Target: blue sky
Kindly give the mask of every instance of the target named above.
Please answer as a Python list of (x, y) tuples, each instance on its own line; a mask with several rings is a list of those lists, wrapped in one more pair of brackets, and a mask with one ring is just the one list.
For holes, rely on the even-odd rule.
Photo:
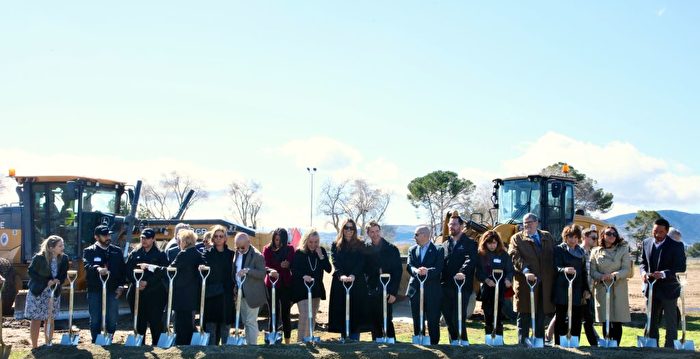
[(697, 42), (700, 7), (696, 2), (633, 1), (605, 2), (470, 3), (461, 1), (341, 2), (208, 2), (204, 4), (153, 1), (112, 4), (38, 2), (5, 4), (0, 16), (0, 114), (6, 135), (0, 143), (0, 171), (13, 166), (21, 173), (67, 172), (129, 180), (154, 178), (175, 168), (200, 178), (215, 195), (212, 200), (193, 211), (193, 215), (229, 217), (226, 201), (216, 196), (230, 179), (250, 178), (262, 183), (265, 204), (260, 219), (264, 226), (307, 224), (309, 178), (304, 167), (318, 165), (317, 185), (329, 178), (362, 177), (395, 193), (386, 222), (410, 224), (422, 222), (404, 198), (409, 180), (437, 169), (452, 170), (480, 184), (491, 178), (531, 172), (558, 160), (567, 161), (592, 176), (619, 198), (614, 214), (642, 208), (700, 211), (700, 176), (695, 159), (700, 86), (700, 53)]

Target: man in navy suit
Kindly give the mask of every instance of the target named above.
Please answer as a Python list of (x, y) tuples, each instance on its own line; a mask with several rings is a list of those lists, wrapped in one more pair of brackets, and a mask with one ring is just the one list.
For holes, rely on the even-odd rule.
[[(640, 266), (640, 273), (645, 283), (649, 280), (656, 280), (653, 289), (652, 318), (649, 337), (659, 340), (659, 323), (663, 312), (666, 328), (665, 347), (674, 348), (673, 342), (677, 337), (677, 324), (678, 319), (676, 313), (677, 300), (680, 295), (680, 285), (675, 274), (686, 271), (686, 259), (684, 245), (667, 236), (670, 225), (666, 219), (660, 218), (655, 221), (652, 231), (653, 238), (646, 239), (643, 243), (642, 262)], [(644, 293), (648, 298), (648, 289)]]
[[(449, 221), (449, 236), (442, 245), (445, 254), (444, 267), (442, 273), (442, 281), (443, 297), (441, 309), (444, 318), (447, 323), (449, 336), (451, 341), (460, 339), (464, 341), (468, 341), (466, 321), (467, 306), (470, 297), (473, 292), (473, 281), (475, 274), (480, 281), (484, 281), (486, 276), (478, 256), (477, 243), (461, 231), (465, 221), (455, 211)], [(463, 296), (461, 325), (463, 333), (458, 333), (458, 317), (457, 288), (455, 280), (464, 282), (462, 289)]]
[(419, 312), (420, 308), (420, 283), (417, 277), (423, 278), (427, 276), (424, 285), (424, 316), (428, 321), (427, 327), (432, 345), (438, 344), (440, 337), (440, 330), (439, 326), (441, 294), (440, 278), (444, 262), (444, 252), (442, 247), (435, 246), (430, 239), (430, 229), (426, 226), (419, 226), (415, 232), (415, 238), (416, 244), (410, 248), (407, 264), (407, 271), (411, 277), (408, 286), (406, 295), (409, 297), (414, 325), (414, 335), (418, 335), (421, 327)]

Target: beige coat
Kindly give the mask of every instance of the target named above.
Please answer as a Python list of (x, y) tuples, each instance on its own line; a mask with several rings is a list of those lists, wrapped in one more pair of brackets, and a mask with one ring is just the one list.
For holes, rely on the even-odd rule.
[[(243, 264), (243, 268), (250, 269), (243, 285), (243, 294), (246, 300), (246, 303), (252, 308), (257, 308), (267, 303), (267, 291), (263, 281), (266, 275), (266, 271), (264, 263), (264, 259), (260, 252), (254, 247), (251, 245), (248, 253), (245, 257), (245, 261)], [(237, 259), (241, 254), (237, 251), (235, 254), (233, 261), (234, 271), (235, 271)]]
[[(522, 270), (527, 267), (531, 273), (535, 274), (539, 280), (535, 288), (535, 304), (543, 300), (543, 308), (545, 313), (553, 313), (555, 310), (552, 299), (552, 288), (555, 276), (555, 270), (553, 262), (553, 256), (554, 240), (549, 232), (538, 230), (543, 249), (538, 249), (533, 239), (529, 238), (524, 231), (515, 234), (511, 237), (508, 252), (511, 256), (515, 272), (513, 287), (515, 294), (513, 298), (515, 310), (520, 313), (530, 313), (530, 290)], [(540, 299), (538, 288), (541, 286), (543, 290), (542, 295)]]
[(590, 260), (591, 276), (594, 282), (595, 294), (596, 322), (605, 322), (606, 308), (606, 289), (600, 278), (605, 274), (610, 274), (614, 272), (618, 272), (615, 283), (611, 288), (611, 303), (610, 322), (631, 322), (629, 303), (628, 290), (628, 281), (627, 277), (631, 270), (631, 264), (628, 243), (622, 242), (615, 247), (608, 249), (604, 249), (601, 247), (596, 247), (591, 251)]

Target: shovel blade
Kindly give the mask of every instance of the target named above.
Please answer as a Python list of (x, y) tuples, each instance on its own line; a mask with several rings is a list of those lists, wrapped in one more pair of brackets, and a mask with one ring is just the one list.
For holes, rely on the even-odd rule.
[(167, 333), (162, 333), (159, 338), (157, 345), (160, 348), (167, 349), (173, 346), (175, 342), (176, 337), (175, 333), (171, 334)]
[(207, 346), (209, 343), (209, 333), (205, 332), (201, 333), (199, 332), (195, 332), (192, 337), (190, 345), (199, 346)]
[(307, 336), (308, 337), (303, 337), (303, 342), (306, 343), (311, 343), (311, 344), (320, 342), (320, 337), (314, 336), (313, 337)]
[(503, 336), (501, 335), (496, 335), (494, 336), (490, 335), (486, 335), (486, 345), (493, 346), (502, 346), (504, 345)]
[(543, 338), (531, 337), (529, 337), (525, 339), (527, 347), (532, 348), (543, 348), (544, 346), (544, 342)]
[(99, 334), (96, 340), (95, 344), (101, 346), (108, 346), (112, 344), (112, 335), (110, 334)]
[(694, 341), (690, 340), (686, 340), (683, 342), (679, 340), (674, 340), (674, 348), (677, 350), (686, 350), (693, 351), (695, 350)]
[(638, 347), (642, 348), (647, 347), (655, 348), (659, 346), (656, 339), (648, 337), (638, 336), (638, 340), (637, 343)]
[(598, 346), (604, 348), (614, 348), (618, 347), (618, 344), (616, 340), (611, 339), (607, 339), (599, 338), (598, 341)]
[(428, 336), (424, 336), (418, 335), (412, 337), (412, 343), (414, 344), (427, 346), (430, 345), (430, 337)]
[(242, 346), (247, 344), (245, 338), (240, 336), (230, 335), (227, 340), (226, 345), (237, 346)]
[(12, 345), (4, 345), (0, 346), (0, 359), (8, 359), (11, 353)]
[(75, 335), (63, 334), (61, 338), (60, 345), (73, 346), (77, 346), (79, 341), (79, 335)]
[(575, 336), (568, 337), (566, 336), (560, 336), (560, 345), (561, 347), (570, 348), (578, 348), (579, 346), (579, 337)]
[(141, 346), (143, 343), (143, 336), (139, 334), (133, 335), (135, 334), (129, 334), (126, 340), (124, 345), (126, 346), (133, 347)]
[(282, 333), (278, 332), (270, 332), (265, 335), (265, 340), (266, 344), (271, 345), (281, 343), (282, 339)]
[(381, 337), (380, 338), (376, 338), (375, 342), (377, 343), (384, 344), (395, 344), (395, 338)]

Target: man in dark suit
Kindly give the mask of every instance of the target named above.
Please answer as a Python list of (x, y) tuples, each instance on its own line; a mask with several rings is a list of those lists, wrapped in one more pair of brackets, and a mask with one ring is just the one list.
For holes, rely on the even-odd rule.
[[(443, 293), (443, 298), (441, 308), (442, 314), (447, 324), (450, 341), (460, 339), (468, 342), (466, 322), (467, 305), (473, 289), (473, 281), (475, 273), (480, 281), (486, 280), (481, 261), (478, 256), (477, 244), (461, 231), (465, 221), (454, 211), (449, 221), (449, 231), (450, 235), (442, 244), (445, 256), (441, 282)], [(458, 320), (457, 316), (458, 308), (455, 279), (464, 282), (462, 306), (462, 333), (458, 333)]]
[(424, 315), (427, 319), (427, 326), (430, 339), (432, 345), (438, 344), (440, 337), (439, 325), (441, 294), (440, 279), (444, 263), (444, 252), (442, 247), (435, 246), (430, 239), (430, 229), (426, 226), (419, 226), (415, 232), (416, 244), (409, 249), (407, 271), (411, 277), (407, 289), (407, 295), (410, 300), (414, 329), (414, 335), (418, 335), (421, 327), (419, 312), (420, 308), (420, 284), (417, 277), (426, 278), (424, 285)]
[[(396, 246), (386, 241), (381, 235), (381, 226), (375, 221), (371, 221), (366, 226), (367, 233), (371, 240), (366, 243), (366, 253), (365, 270), (367, 278), (368, 291), (372, 324), (372, 340), (383, 337), (383, 305), (385, 300), (387, 303), (387, 327), (386, 334), (387, 338), (395, 338), (395, 329), (393, 323), (392, 307), (396, 300), (400, 284), (403, 269), (400, 256), (400, 252)], [(383, 298), (383, 286), (379, 279), (380, 274), (389, 274), (390, 278), (387, 287), (388, 298)]]
[[(660, 218), (655, 221), (652, 231), (653, 238), (646, 239), (643, 243), (642, 262), (640, 266), (640, 272), (645, 284), (650, 280), (656, 280), (653, 289), (652, 318), (648, 336), (659, 340), (659, 323), (663, 312), (666, 329), (666, 333), (664, 346), (668, 348), (674, 348), (673, 342), (677, 337), (677, 331), (678, 319), (676, 315), (677, 300), (680, 295), (680, 285), (675, 274), (686, 270), (686, 258), (683, 244), (675, 241), (667, 236), (670, 225), (666, 219)], [(648, 297), (648, 283), (644, 294)]]

